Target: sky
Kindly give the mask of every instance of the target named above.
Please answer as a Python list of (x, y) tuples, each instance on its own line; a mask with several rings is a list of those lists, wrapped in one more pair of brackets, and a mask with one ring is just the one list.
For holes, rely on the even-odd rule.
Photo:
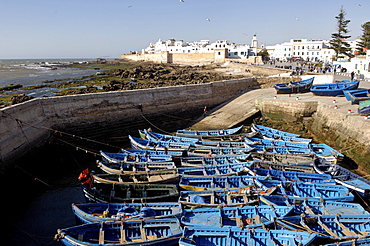
[(155, 43), (159, 39), (165, 40), (172, 38), (189, 42), (203, 40), (226, 40), (240, 44), (250, 44), (252, 37), (256, 33), (260, 44), (272, 45), (295, 39), (330, 39), (332, 34), (336, 29), (336, 18), (342, 5), (347, 14), (346, 19), (351, 20), (348, 27), (353, 40), (361, 34), (361, 24), (370, 21), (370, 0), (252, 0), (182, 0), (120, 0), (0, 0), (0, 59), (45, 58), (96, 58), (100, 57), (117, 58), (122, 54), (145, 48), (151, 43)]

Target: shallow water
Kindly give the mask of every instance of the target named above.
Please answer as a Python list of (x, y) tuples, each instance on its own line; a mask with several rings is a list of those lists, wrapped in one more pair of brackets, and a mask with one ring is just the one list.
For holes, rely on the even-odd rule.
[(91, 61), (93, 60), (79, 59), (57, 59), (35, 60), (20, 59), (18, 60), (0, 60), (0, 87), (8, 86), (12, 84), (20, 84), (24, 86), (24, 87), (28, 86), (39, 85), (44, 81), (60, 79), (76, 78), (93, 75), (97, 72), (92, 69), (83, 69), (64, 67), (59, 67), (59, 65), (66, 64)]

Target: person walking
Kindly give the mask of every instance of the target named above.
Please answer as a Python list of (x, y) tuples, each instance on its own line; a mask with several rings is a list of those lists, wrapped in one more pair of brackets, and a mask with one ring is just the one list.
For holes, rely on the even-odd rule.
[(351, 81), (355, 80), (354, 79), (355, 72), (353, 70), (351, 73)]
[(203, 114), (205, 118), (207, 114), (207, 106), (205, 106), (204, 109), (204, 113)]

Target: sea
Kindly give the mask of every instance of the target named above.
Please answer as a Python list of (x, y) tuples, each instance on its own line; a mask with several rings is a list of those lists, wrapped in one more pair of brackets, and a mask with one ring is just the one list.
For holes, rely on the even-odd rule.
[(61, 79), (76, 78), (93, 75), (97, 72), (92, 69), (83, 69), (67, 67), (62, 66), (66, 65), (91, 62), (94, 59), (0, 59), (0, 87), (4, 87), (6, 86), (20, 84), (24, 87), (29, 86), (39, 85), (46, 81)]

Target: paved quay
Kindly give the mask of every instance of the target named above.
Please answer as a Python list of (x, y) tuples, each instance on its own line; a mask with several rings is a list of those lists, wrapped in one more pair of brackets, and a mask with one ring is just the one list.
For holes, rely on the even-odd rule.
[[(365, 120), (363, 116), (361, 116), (357, 113), (358, 105), (351, 105), (351, 101), (347, 101), (345, 97), (338, 97), (316, 96), (312, 93), (286, 94), (276, 94), (275, 88), (269, 88), (265, 89), (258, 89), (249, 91), (228, 102), (225, 103), (208, 112), (206, 116), (202, 118), (190, 128), (199, 130), (204, 129), (226, 129), (232, 127), (257, 113), (256, 104), (256, 99), (270, 99), (288, 101), (297, 101), (310, 102), (317, 101), (326, 104), (328, 108), (331, 108), (339, 113), (347, 114), (353, 117), (358, 117)], [(370, 82), (361, 81), (359, 89), (370, 89)], [(341, 80), (344, 78), (335, 77), (336, 80)]]

